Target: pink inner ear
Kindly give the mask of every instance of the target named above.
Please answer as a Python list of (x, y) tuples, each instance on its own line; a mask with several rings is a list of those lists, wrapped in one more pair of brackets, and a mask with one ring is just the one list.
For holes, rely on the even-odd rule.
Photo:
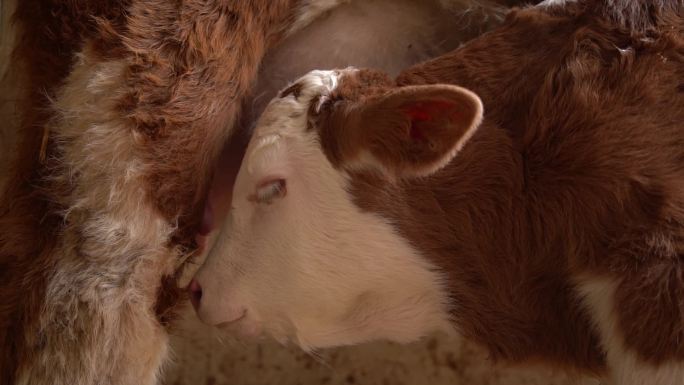
[(413, 121), (424, 121), (431, 120), (432, 116), (429, 112), (424, 103), (419, 103), (410, 106), (406, 108), (405, 107), (405, 111)]
[(410, 131), (409, 133), (412, 140), (417, 141), (424, 141), (427, 139), (422, 131), (417, 125), (416, 121), (412, 121), (411, 124)]
[(412, 140), (423, 141), (428, 139), (423, 131), (430, 125), (418, 123), (431, 121), (437, 118), (445, 119), (449, 121), (456, 121), (460, 118), (460, 114), (455, 104), (447, 101), (436, 100), (432, 101), (423, 101), (409, 104), (401, 109), (411, 118), (411, 125), (409, 133)]

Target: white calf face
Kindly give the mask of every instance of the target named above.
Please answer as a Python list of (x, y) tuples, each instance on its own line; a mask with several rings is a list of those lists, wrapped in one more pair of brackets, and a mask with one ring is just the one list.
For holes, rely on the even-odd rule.
[(380, 216), (362, 211), (354, 204), (346, 189), (349, 183), (347, 173), (333, 167), (324, 154), (315, 129), (307, 129), (307, 114), (311, 103), (318, 103), (337, 86), (341, 76), (351, 76), (353, 71), (314, 71), (296, 82), (301, 86), (295, 93), (273, 100), (259, 120), (237, 178), (232, 199), (232, 209), (211, 252), (195, 278), (204, 291), (198, 313), (205, 322), (237, 329), (250, 334), (264, 332), (282, 341), (292, 341), (306, 349), (356, 343), (381, 337), (402, 342), (413, 340), (433, 330), (447, 327), (447, 312), (440, 277), (422, 257)]

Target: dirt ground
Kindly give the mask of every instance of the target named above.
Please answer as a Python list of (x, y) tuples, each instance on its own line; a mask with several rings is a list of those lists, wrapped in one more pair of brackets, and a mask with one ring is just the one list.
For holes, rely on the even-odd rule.
[(185, 311), (185, 317), (180, 323), (172, 338), (173, 361), (165, 370), (164, 385), (320, 385), (542, 385), (599, 385), (598, 381), (556, 372), (543, 368), (516, 368), (497, 365), (488, 359), (485, 351), (456, 337), (437, 335), (409, 345), (400, 345), (384, 342), (370, 343), (360, 346), (339, 348), (321, 352), (315, 356), (307, 354), (294, 347), (283, 347), (271, 341), (251, 342), (237, 341), (201, 324), (191, 311)]

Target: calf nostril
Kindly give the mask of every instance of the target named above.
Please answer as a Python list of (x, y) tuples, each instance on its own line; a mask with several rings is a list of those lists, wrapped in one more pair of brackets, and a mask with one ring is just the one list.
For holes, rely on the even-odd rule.
[(188, 287), (188, 290), (190, 294), (192, 304), (196, 311), (199, 309), (200, 303), (202, 296), (202, 289), (198, 282), (194, 279), (193, 279)]

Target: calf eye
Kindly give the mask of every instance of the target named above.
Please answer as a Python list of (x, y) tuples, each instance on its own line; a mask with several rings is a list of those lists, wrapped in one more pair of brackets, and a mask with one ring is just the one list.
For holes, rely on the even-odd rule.
[(261, 203), (270, 204), (276, 199), (281, 198), (285, 196), (287, 191), (286, 188), (286, 181), (283, 179), (273, 179), (261, 183), (257, 186), (257, 190), (254, 199), (257, 203)]

